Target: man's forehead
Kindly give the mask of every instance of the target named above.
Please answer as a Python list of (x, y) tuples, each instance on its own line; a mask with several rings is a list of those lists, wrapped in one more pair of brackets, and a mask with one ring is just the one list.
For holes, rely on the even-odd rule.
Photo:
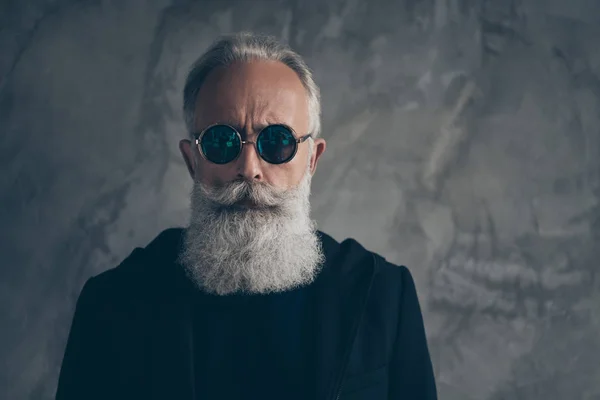
[[(258, 129), (270, 124), (281, 123), (292, 126), (297, 125), (302, 125), (308, 114), (308, 97), (296, 73), (283, 64), (278, 65), (273, 63), (261, 63), (253, 65), (229, 67), (210, 74), (200, 91), (196, 105), (196, 127), (201, 128), (216, 123), (226, 123), (234, 127)], [(245, 126), (252, 123), (251, 127)]]
[(232, 106), (220, 107), (217, 105), (211, 105), (206, 107), (201, 104), (198, 105), (196, 117), (197, 127), (200, 128), (215, 124), (227, 124), (241, 131), (246, 130), (253, 131), (258, 131), (269, 125), (278, 124), (284, 124), (290, 126), (295, 129), (300, 119), (297, 114), (297, 108), (293, 106), (286, 107), (284, 104), (279, 103), (277, 107), (265, 107), (257, 108), (247, 107), (243, 104), (237, 104)]
[(280, 62), (268, 61), (251, 61), (253, 62), (237, 63), (227, 66), (217, 67), (207, 75), (200, 90), (200, 97), (204, 91), (207, 95), (214, 95), (215, 93), (240, 95), (250, 91), (259, 93), (263, 92), (272, 94), (290, 92), (300, 92), (304, 89), (300, 79), (296, 72), (286, 65)]

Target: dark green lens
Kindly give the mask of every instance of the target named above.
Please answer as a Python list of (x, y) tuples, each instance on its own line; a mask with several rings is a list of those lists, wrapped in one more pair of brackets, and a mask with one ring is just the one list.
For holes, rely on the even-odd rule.
[(281, 125), (271, 125), (264, 129), (260, 134), (257, 141), (257, 145), (258, 151), (262, 158), (270, 163), (279, 164), (289, 161), (294, 156), (296, 149), (296, 140), (291, 130), (285, 126)]
[(217, 126), (210, 127), (202, 136), (200, 144), (201, 149), (205, 157), (210, 161), (217, 164), (225, 164), (234, 160), (239, 154), (241, 147), (241, 141), (236, 131), (231, 127), (224, 125), (215, 125)]

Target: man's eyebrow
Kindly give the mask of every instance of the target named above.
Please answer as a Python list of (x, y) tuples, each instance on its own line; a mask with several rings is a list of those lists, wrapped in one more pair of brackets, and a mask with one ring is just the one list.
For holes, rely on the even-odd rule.
[[(280, 119), (276, 118), (268, 118), (264, 120), (264, 123), (258, 123), (252, 126), (252, 134), (258, 134), (262, 130), (267, 127), (271, 125), (279, 125), (281, 124), (286, 125), (290, 125)], [(248, 134), (247, 129), (241, 127), (238, 123), (226, 120), (216, 120), (209, 124), (204, 127), (203, 129), (207, 128), (214, 125), (226, 125), (230, 126), (240, 133), (242, 136), (246, 136)]]
[(209, 127), (217, 125), (226, 125), (231, 127), (238, 131), (238, 132), (243, 133), (241, 128), (239, 124), (231, 122), (232, 121), (222, 120), (216, 120), (207, 125), (202, 129), (206, 129)]
[[(277, 118), (267, 118), (263, 122), (255, 124), (251, 127), (253, 131), (252, 133), (258, 134), (258, 133), (267, 127), (271, 125), (289, 125), (289, 124)], [(243, 133), (243, 132), (239, 130), (237, 126), (231, 125), (233, 127), (241, 133)]]
[(265, 120), (265, 124), (259, 124), (254, 127), (257, 131), (259, 131), (271, 125), (282, 125), (291, 126), (291, 124), (290, 123), (279, 118), (268, 118), (266, 119)]
[(271, 117), (273, 118), (266, 118), (265, 120), (266, 124), (265, 126), (276, 124), (280, 124), (284, 123), (280, 120), (282, 119)]

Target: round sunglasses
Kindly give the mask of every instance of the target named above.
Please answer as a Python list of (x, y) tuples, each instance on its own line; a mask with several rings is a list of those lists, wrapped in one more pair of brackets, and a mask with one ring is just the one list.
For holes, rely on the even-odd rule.
[(226, 164), (237, 159), (241, 153), (243, 144), (253, 144), (260, 157), (267, 162), (273, 164), (281, 164), (286, 163), (292, 160), (296, 154), (298, 149), (298, 144), (303, 142), (312, 137), (311, 133), (296, 139), (296, 134), (292, 128), (286, 125), (278, 124), (269, 125), (260, 131), (255, 141), (243, 140), (240, 133), (234, 127), (224, 124), (216, 124), (208, 127), (196, 136), (195, 142), (198, 146), (201, 154), (206, 160), (216, 164)]

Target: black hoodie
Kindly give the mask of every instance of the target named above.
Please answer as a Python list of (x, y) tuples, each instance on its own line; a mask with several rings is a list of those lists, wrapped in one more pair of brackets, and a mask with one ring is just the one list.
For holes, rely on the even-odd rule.
[[(393, 265), (377, 254), (368, 251), (352, 238), (339, 243), (324, 233), (318, 232), (323, 245), (326, 261), (316, 282), (312, 285), (279, 295), (256, 296), (229, 296), (225, 299), (201, 294), (185, 276), (182, 268), (176, 261), (181, 247), (183, 230), (173, 228), (163, 232), (145, 248), (137, 248), (117, 267), (89, 279), (80, 293), (66, 348), (56, 396), (56, 400), (93, 399), (239, 399), (299, 398), (324, 400), (345, 399), (400, 399), (431, 400), (437, 398), (434, 376), (414, 282), (407, 267)], [(225, 390), (223, 386), (240, 389), (237, 393), (212, 392), (210, 382), (215, 382), (214, 388)], [(270, 383), (267, 392), (264, 382)]]

